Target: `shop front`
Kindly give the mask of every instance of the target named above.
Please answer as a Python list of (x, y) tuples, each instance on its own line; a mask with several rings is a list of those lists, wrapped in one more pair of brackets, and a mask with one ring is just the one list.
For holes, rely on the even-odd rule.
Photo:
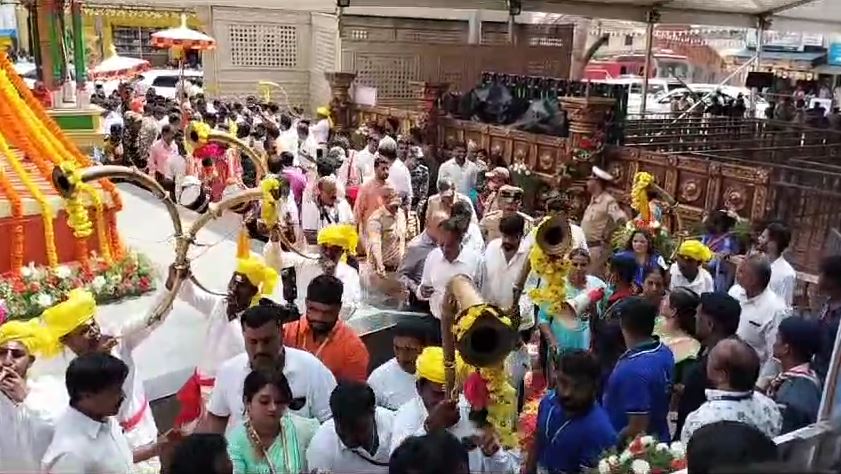
[[(154, 48), (150, 43), (151, 35), (156, 31), (180, 25), (181, 10), (161, 10), (160, 7), (146, 9), (138, 8), (111, 8), (90, 5), (83, 8), (83, 23), (90, 64), (97, 64), (110, 49), (112, 44), (120, 55), (145, 59), (149, 61), (153, 67), (162, 67), (173, 64), (177, 58), (170, 51)], [(188, 27), (202, 29), (201, 23), (194, 14), (188, 14)], [(201, 56), (196, 54), (186, 59), (189, 64), (198, 64)]]

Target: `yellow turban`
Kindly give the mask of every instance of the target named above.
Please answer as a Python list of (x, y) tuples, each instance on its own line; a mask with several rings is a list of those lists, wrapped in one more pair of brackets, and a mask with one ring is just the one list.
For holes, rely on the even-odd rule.
[(46, 355), (51, 352), (54, 344), (49, 332), (36, 318), (28, 321), (10, 321), (0, 325), (0, 345), (13, 341), (19, 342), (25, 346), (31, 355), (35, 356)]
[(713, 252), (708, 247), (698, 240), (687, 240), (681, 244), (678, 250), (677, 255), (692, 259), (703, 263), (707, 262), (713, 258)]
[(442, 347), (434, 346), (427, 346), (421, 353), (416, 360), (416, 374), (417, 378), (422, 378), (434, 383), (440, 384), (444, 384), (446, 380), (444, 364), (444, 353)]
[(252, 256), (245, 258), (237, 258), (236, 272), (245, 276), (252, 285), (256, 286), (259, 290), (251, 303), (254, 304), (263, 296), (271, 295), (273, 292), (278, 280), (278, 273), (272, 268), (266, 265), (262, 259)]
[(51, 307), (44, 311), (41, 316), (41, 320), (55, 339), (60, 339), (89, 321), (93, 318), (96, 310), (96, 303), (93, 295), (88, 291), (81, 289), (74, 289), (69, 292), (67, 300)]
[(344, 224), (334, 224), (324, 228), (318, 233), (317, 242), (320, 245), (328, 245), (341, 247), (347, 253), (354, 255), (359, 241), (359, 237), (353, 225)]
[[(427, 346), (421, 353), (416, 360), (416, 377), (425, 379), (438, 384), (446, 384), (445, 368), (443, 347), (437, 346)], [(455, 371), (456, 381), (463, 381), (475, 368), (465, 363), (458, 352), (456, 352)]]

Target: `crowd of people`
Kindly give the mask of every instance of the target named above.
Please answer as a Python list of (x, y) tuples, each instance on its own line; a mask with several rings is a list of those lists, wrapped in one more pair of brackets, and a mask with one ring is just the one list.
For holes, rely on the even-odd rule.
[[(352, 138), (334, 131), (328, 110), (319, 108), (314, 121), (251, 97), (241, 104), (205, 100), (200, 94), (179, 106), (148, 91), (141, 97), (123, 89), (113, 99), (103, 98), (109, 131), (101, 161), (145, 169), (182, 204), (187, 177), (196, 177), (212, 200), (222, 199), (228, 186), (253, 187), (261, 177), (238, 148), (222, 144), (198, 158), (184, 131), (191, 122), (241, 139), (265, 157), (268, 174), (284, 177), (290, 188), (279, 225), (269, 227), (255, 211), (251, 235), (265, 240), (263, 255), (239, 254), (225, 297), (208, 293), (188, 279), (189, 269), (170, 268), (165, 288), (184, 277), (178, 297), (208, 319), (195, 373), (178, 393), (181, 410), (172, 430), (159, 434), (132, 351), (161, 325), (138, 315), (113, 334), (103, 335), (92, 295), (80, 289), (33, 321), (0, 324), (0, 415), (6, 434), (0, 438), (0, 472), (99, 473), (155, 472), (216, 473), (571, 473), (597, 469), (602, 455), (641, 436), (686, 444), (689, 473), (727, 472), (778, 459), (772, 438), (815, 422), (841, 314), (841, 256), (828, 257), (822, 264), (819, 287), (827, 302), (815, 317), (791, 316), (796, 275), (785, 256), (792, 234), (784, 222), (769, 222), (751, 242), (735, 233), (738, 216), (727, 210), (713, 211), (704, 220), (703, 238), (681, 241), (672, 256), (657, 245), (667, 237), (654, 194), (644, 216), (630, 216), (610, 192), (615, 178), (595, 166), (586, 184), (590, 202), (580, 221), (568, 220), (569, 249), (554, 259), (563, 263), (562, 295), (553, 293), (557, 279), (534, 268), (521, 282), (522, 267), (532, 258), (540, 226), (569, 210), (560, 192), (550, 195), (544, 208), (526, 213), (523, 190), (513, 185), (508, 168), (487, 166), (487, 153), (474, 143), (452, 143), (439, 165), (416, 132), (401, 136), (397, 126), (370, 124), (360, 131), (365, 140), (355, 150)], [(440, 319), (452, 306), (446, 287), (455, 275), (466, 275), (489, 305), (520, 312), (519, 341), (505, 362), (508, 383), (517, 391), (517, 416), (524, 418), (537, 406), (533, 428), (521, 423), (518, 435), (531, 443), (505, 445), (478, 408), (444, 390), (446, 376)], [(418, 315), (401, 319), (393, 331), (393, 357), (372, 371), (369, 350), (346, 321), (373, 296)], [(39, 376), (39, 365), (63, 363), (60, 381)], [(624, 231), (619, 246), (612, 237)]]

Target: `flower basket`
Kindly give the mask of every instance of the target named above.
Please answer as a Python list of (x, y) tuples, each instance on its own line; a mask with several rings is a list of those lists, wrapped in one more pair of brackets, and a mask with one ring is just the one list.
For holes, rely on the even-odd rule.
[(624, 451), (611, 450), (605, 453), (599, 462), (597, 468), (591, 471), (591, 474), (666, 474), (681, 470), (686, 468), (685, 448), (681, 442), (675, 442), (670, 445), (665, 443), (659, 443), (651, 436), (641, 436), (634, 439)]
[(522, 189), (524, 193), (523, 199), (523, 203), (534, 203), (536, 200), (538, 189), (541, 182), (527, 166), (523, 161), (517, 161), (512, 164), (510, 170), (512, 183), (513, 185)]
[(45, 309), (65, 299), (70, 290), (77, 288), (83, 288), (93, 293), (98, 303), (109, 303), (118, 301), (128, 297), (136, 297), (155, 289), (155, 270), (148, 258), (141, 254), (127, 251), (126, 255), (110, 264), (96, 254), (91, 257), (87, 268), (77, 264), (60, 265), (52, 269), (31, 264), (0, 276), (0, 318), (6, 318), (24, 320), (39, 316)]

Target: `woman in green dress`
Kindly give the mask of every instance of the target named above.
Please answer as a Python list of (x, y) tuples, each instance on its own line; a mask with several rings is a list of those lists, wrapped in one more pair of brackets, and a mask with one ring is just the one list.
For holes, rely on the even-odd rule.
[(307, 471), (305, 452), (320, 423), (315, 420), (303, 418), (289, 412), (289, 406), (295, 404), (291, 390), (281, 370), (255, 370), (245, 378), (243, 394), (245, 410), (244, 421), (232, 429), (228, 436), (228, 451), (234, 467), (234, 474), (298, 474)]

